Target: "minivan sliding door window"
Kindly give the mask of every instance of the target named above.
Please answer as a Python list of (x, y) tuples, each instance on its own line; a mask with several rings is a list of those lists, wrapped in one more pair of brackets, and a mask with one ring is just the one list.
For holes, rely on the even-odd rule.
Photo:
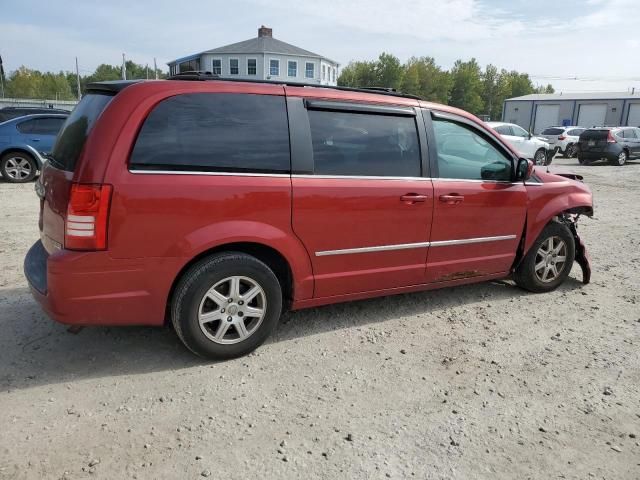
[(290, 168), (289, 137), (285, 101), (282, 96), (217, 93), (194, 93), (174, 96), (159, 103), (145, 120), (137, 139), (130, 158), (130, 170), (271, 173), (289, 174)]

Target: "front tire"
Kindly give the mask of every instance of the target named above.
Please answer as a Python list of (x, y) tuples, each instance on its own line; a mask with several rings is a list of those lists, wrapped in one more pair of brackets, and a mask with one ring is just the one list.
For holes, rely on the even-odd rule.
[(542, 293), (554, 290), (565, 281), (571, 270), (575, 257), (575, 243), (573, 235), (567, 226), (561, 223), (552, 221), (545, 227), (524, 258), (514, 273), (514, 279), (517, 285), (526, 290), (536, 293)]
[(32, 181), (35, 177), (37, 172), (37, 165), (34, 159), (28, 154), (21, 152), (11, 152), (4, 155), (0, 160), (0, 171), (5, 179), (11, 183), (24, 183)]
[(277, 324), (282, 310), (282, 290), (277, 277), (268, 266), (253, 256), (236, 252), (227, 252), (208, 257), (189, 268), (180, 279), (174, 293), (171, 311), (171, 320), (180, 339), (195, 354), (212, 359), (230, 359), (250, 353), (266, 340)]

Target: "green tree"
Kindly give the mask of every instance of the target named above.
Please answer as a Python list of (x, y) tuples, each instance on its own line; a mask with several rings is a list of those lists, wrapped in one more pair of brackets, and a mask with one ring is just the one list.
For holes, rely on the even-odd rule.
[(63, 72), (57, 73), (45, 72), (45, 73), (22, 66), (9, 75), (6, 87), (6, 96), (18, 98), (52, 99), (69, 100), (74, 98), (73, 94), (70, 88), (65, 75)]
[(388, 53), (382, 53), (374, 64), (374, 71), (377, 84), (376, 86), (394, 88), (399, 88), (404, 72), (403, 66), (398, 58)]
[(494, 65), (488, 64), (482, 74), (482, 97), (484, 105), (484, 113), (489, 116), (492, 120), (499, 118), (501, 114), (502, 107), (498, 92), (499, 94), (498, 86), (500, 75), (498, 69)]
[(483, 88), (482, 87), (481, 68), (473, 57), (470, 61), (466, 62), (459, 60), (456, 61), (451, 71), (451, 75), (453, 80), (450, 99), (450, 105), (461, 108), (475, 114), (481, 114), (484, 108), (484, 103), (482, 97)]
[(400, 88), (403, 92), (419, 96), (427, 100), (443, 103), (448, 103), (451, 87), (452, 86), (451, 77), (448, 72), (444, 71), (437, 65), (432, 57), (411, 57), (404, 66), (404, 76), (401, 83)]

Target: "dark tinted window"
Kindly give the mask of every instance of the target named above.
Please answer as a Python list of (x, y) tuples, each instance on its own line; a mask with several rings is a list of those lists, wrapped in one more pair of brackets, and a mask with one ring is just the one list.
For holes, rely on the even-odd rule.
[(131, 168), (243, 172), (290, 172), (289, 139), (284, 97), (265, 95), (194, 93), (175, 96), (165, 100), (155, 107), (143, 124), (130, 159)]
[(29, 120), (21, 122), (16, 125), (17, 130), (21, 133), (25, 134), (29, 134), (33, 133), (35, 127), (36, 121), (35, 119), (31, 119), (33, 120)]
[(314, 165), (314, 173), (322, 175), (383, 176), (405, 176), (418, 177), (421, 173), (419, 143), (417, 133), (415, 118), (396, 116), (309, 110), (309, 117), (313, 147)]
[(439, 178), (482, 180), (496, 180), (507, 181), (511, 180), (512, 161), (505, 154), (492, 144), (484, 134), (466, 125), (447, 120), (435, 119), (433, 124), (438, 154), (437, 158)]
[(43, 135), (50, 135), (54, 136), (58, 134), (65, 120), (64, 118), (40, 118), (33, 121), (33, 125), (32, 129), (30, 133), (34, 134)]
[(100, 94), (88, 94), (79, 103), (64, 123), (56, 140), (51, 157), (52, 164), (67, 171), (73, 171), (91, 129), (95, 122), (111, 99), (112, 96)]
[(585, 130), (583, 129), (572, 129), (567, 132), (567, 135), (572, 136), (580, 136), (580, 134)]
[(564, 129), (560, 128), (550, 127), (552, 128), (545, 128), (547, 129), (543, 130), (542, 135), (561, 135), (564, 131)]

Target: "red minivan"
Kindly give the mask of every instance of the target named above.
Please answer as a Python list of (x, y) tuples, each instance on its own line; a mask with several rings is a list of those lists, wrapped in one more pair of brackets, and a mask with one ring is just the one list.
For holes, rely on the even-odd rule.
[(283, 309), (298, 309), (343, 301), (451, 286), (512, 276), (518, 285), (533, 292), (551, 291), (566, 279), (575, 260), (583, 267), (583, 281), (589, 282), (590, 270), (587, 253), (575, 230), (580, 214), (592, 215), (592, 195), (579, 176), (555, 175), (533, 167), (474, 116), (462, 111), (389, 91), (248, 81), (229, 81), (195, 73), (159, 81), (94, 83), (65, 123), (36, 187), (41, 204), (39, 223), (41, 238), (26, 255), (25, 272), (35, 298), (55, 321), (75, 325), (162, 325), (169, 319), (185, 345), (198, 355), (214, 358), (229, 358), (245, 354), (259, 346), (275, 327)]

